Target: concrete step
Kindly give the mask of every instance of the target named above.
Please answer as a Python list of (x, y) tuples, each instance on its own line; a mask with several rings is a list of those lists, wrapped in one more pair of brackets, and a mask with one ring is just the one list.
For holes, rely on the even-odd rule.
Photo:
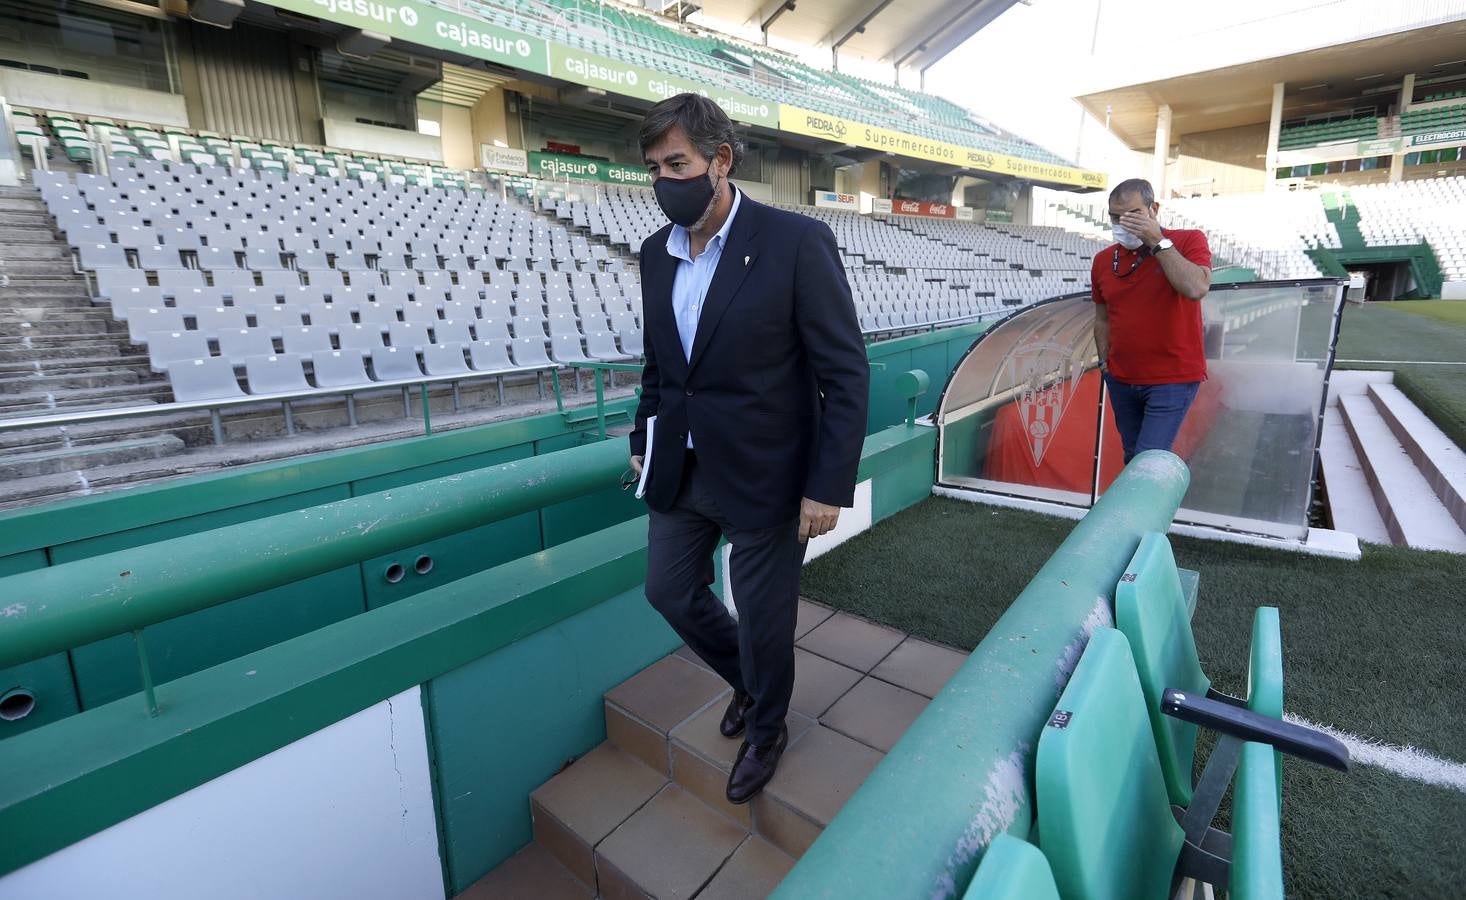
[(1335, 405), (1326, 408), (1320, 444), (1320, 458), (1333, 528), (1353, 534), (1363, 541), (1388, 545), (1394, 541), (1376, 505), (1373, 493), (1339, 408)]
[(40, 295), (22, 295), (18, 292), (0, 291), (0, 309), (7, 309), (33, 311), (35, 315), (47, 315), (62, 311), (80, 311), (103, 310), (110, 314), (109, 307), (93, 305), (89, 297), (78, 287), (63, 293), (51, 293)]
[(73, 273), (57, 276), (18, 275), (14, 273), (8, 273), (11, 282), (0, 290), (0, 298), (24, 298), (58, 296), (76, 297), (74, 296), (89, 297), (86, 280), (79, 274)]
[(127, 369), (141, 373), (148, 371), (148, 357), (144, 354), (129, 354), (125, 356), (119, 353), (91, 356), (64, 356), (41, 353), (25, 359), (14, 357), (0, 350), (0, 377), (28, 375), (59, 375), (85, 373), (111, 369)]
[(39, 225), (50, 226), (54, 220), (45, 208), (9, 209), (0, 209), (0, 227), (33, 227)]
[(29, 452), (8, 452), (0, 463), (0, 481), (5, 481), (77, 471), (84, 472), (92, 467), (113, 465), (141, 460), (154, 460), (181, 452), (184, 447), (183, 440), (171, 435), (155, 435), (135, 439)]
[[(114, 322), (106, 313), (99, 316), (74, 315), (68, 309), (64, 315), (38, 317), (25, 321), (8, 315), (0, 315), (0, 337), (9, 337), (23, 340), (29, 336), (33, 342), (38, 338), (63, 338), (87, 335), (99, 335), (112, 333)], [(126, 335), (125, 326), (119, 325), (115, 333)]]
[(56, 233), (49, 221), (40, 220), (35, 223), (26, 225), (0, 227), (0, 243), (7, 244), (56, 243)]
[(111, 366), (66, 373), (46, 373), (8, 374), (0, 375), (0, 396), (45, 393), (57, 393), (79, 389), (90, 389), (139, 384), (141, 377), (137, 369), (118, 366)]
[(1369, 394), (1377, 410), (1433, 489), (1437, 497), (1462, 529), (1466, 531), (1466, 454), (1399, 389), (1392, 384), (1371, 384)]
[(47, 241), (13, 241), (0, 238), (0, 259), (5, 261), (7, 268), (16, 260), (60, 259), (69, 258), (69, 247), (56, 242), (53, 237)]
[(155, 381), (57, 391), (43, 391), (9, 394), (0, 392), (0, 416), (15, 415), (39, 415), (49, 411), (77, 411), (94, 408), (105, 408), (154, 402), (168, 402), (172, 400), (172, 392), (166, 381)]
[(0, 196), (0, 212), (33, 211), (45, 212), (46, 208), (45, 203), (35, 191), (28, 196)]
[(605, 694), (607, 740), (530, 795), (535, 843), (485, 877), (465, 895), (473, 898), (559, 896), (726, 898), (767, 896), (961, 663), (966, 656), (801, 600), (796, 635), (796, 684), (789, 717), (790, 742), (773, 782), (749, 804), (735, 807), (724, 799), (725, 784), (742, 740), (722, 738), (717, 726), (732, 692), (684, 647)]
[(1370, 397), (1354, 395), (1338, 398), (1344, 420), (1380, 513), (1394, 542), (1415, 548), (1444, 550), (1466, 553), (1466, 535), (1391, 429)]
[(24, 259), (5, 259), (5, 273), (13, 278), (17, 276), (58, 276), (75, 274), (73, 266), (69, 259), (56, 258), (44, 260)]
[(33, 339), (27, 347), (23, 340), (0, 344), (0, 365), (18, 365), (33, 362), (65, 364), (68, 359), (139, 357), (140, 349), (127, 342), (125, 334), (103, 336), (96, 340), (80, 340), (52, 338), (38, 341)]

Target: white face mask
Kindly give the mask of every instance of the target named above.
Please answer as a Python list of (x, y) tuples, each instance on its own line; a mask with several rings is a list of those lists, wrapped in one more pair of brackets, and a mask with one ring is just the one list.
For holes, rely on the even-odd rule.
[(1129, 250), (1136, 250), (1143, 244), (1143, 240), (1139, 237), (1130, 233), (1122, 226), (1115, 223), (1112, 227), (1112, 233), (1113, 239), (1124, 247)]

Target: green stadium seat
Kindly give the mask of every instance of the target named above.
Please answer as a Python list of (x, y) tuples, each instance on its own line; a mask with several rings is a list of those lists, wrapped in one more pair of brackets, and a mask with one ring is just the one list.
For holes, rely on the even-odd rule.
[(1169, 686), (1205, 696), (1210, 689), (1210, 682), (1201, 669), (1178, 572), (1169, 542), (1164, 534), (1154, 533), (1145, 535), (1115, 590), (1115, 626), (1126, 635), (1132, 649), (1171, 802), (1182, 807), (1191, 804), (1193, 760), (1197, 733), (1196, 726), (1161, 714), (1159, 705), (1160, 695)]
[(985, 852), (978, 869), (963, 896), (965, 900), (1059, 900), (1060, 896), (1048, 861), (1042, 852), (1032, 844), (1008, 834), (1000, 834), (991, 843)]

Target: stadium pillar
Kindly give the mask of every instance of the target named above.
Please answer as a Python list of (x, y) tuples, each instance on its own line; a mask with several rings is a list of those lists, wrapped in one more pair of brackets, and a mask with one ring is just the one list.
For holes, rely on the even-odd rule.
[(1278, 156), (1285, 84), (1281, 82), (1273, 83), (1273, 90), (1268, 139), (1265, 160), (1265, 176), (1264, 185), (1266, 190), (1272, 190), (1276, 185), (1276, 171), (1278, 167)]
[(1157, 198), (1163, 202), (1166, 197), (1166, 176), (1171, 130), (1171, 108), (1167, 103), (1158, 107), (1153, 169), (1151, 181)]
[[(1412, 103), (1415, 78), (1413, 72), (1404, 76), (1397, 105), (1397, 113), (1401, 115), (1408, 111)], [(1405, 153), (1396, 153), (1391, 155), (1389, 175), (1389, 183), (1395, 183), (1402, 181), (1405, 159)]]

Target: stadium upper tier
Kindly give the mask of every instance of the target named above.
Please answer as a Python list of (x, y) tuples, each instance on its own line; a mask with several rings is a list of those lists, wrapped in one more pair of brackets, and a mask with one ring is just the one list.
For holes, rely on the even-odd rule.
[(863, 121), (921, 136), (1056, 165), (1073, 166), (1071, 162), (996, 127), (955, 103), (927, 94), (809, 66), (788, 55), (706, 31), (690, 33), (668, 28), (651, 17), (615, 5), (575, 0), (520, 0), (492, 3), (475, 0), (433, 0), (438, 6), (478, 16), (500, 27), (540, 37), (631, 64), (702, 83), (743, 92), (760, 99), (797, 106), (837, 116), (850, 116), (855, 109)]

